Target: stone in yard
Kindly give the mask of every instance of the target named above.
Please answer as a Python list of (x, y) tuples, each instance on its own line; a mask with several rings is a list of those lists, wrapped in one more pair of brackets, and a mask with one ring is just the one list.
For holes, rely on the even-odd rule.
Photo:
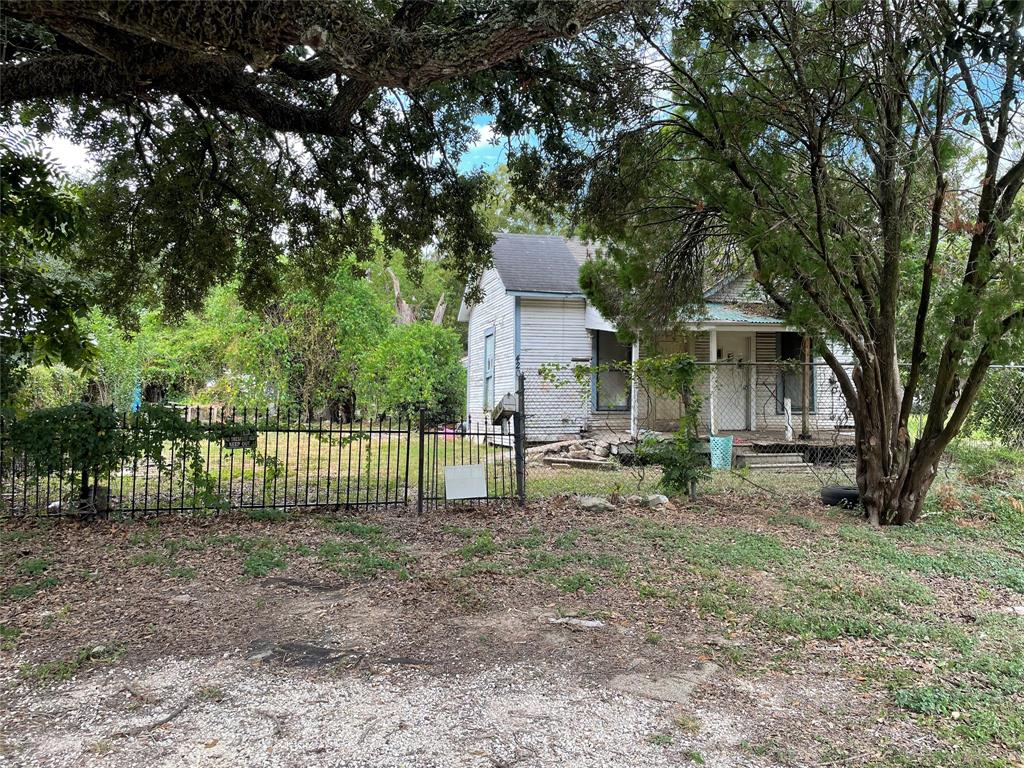
[(660, 507), (665, 505), (670, 501), (664, 494), (650, 494), (645, 497), (642, 504), (647, 507)]
[(573, 459), (587, 459), (591, 458), (591, 452), (583, 448), (575, 448), (569, 451), (569, 457)]
[(182, 593), (170, 598), (170, 603), (181, 604), (187, 604), (192, 603), (194, 599), (190, 595)]
[(558, 618), (550, 618), (549, 622), (553, 624), (559, 624), (566, 625), (573, 628), (588, 629), (596, 629), (605, 626), (602, 621), (594, 619), (582, 619), (574, 617), (562, 617)]
[(598, 443), (595, 447), (593, 452), (597, 456), (603, 458), (609, 456), (610, 452), (610, 446), (606, 443)]
[(630, 505), (639, 505), (643, 504), (644, 500), (643, 496), (635, 495), (630, 495), (625, 498), (625, 502)]
[(1009, 606), (1003, 607), (999, 609), (1000, 612), (1018, 616), (1024, 617), (1024, 605), (1017, 606)]
[(610, 512), (615, 510), (615, 506), (610, 502), (604, 498), (593, 496), (584, 496), (579, 499), (580, 506), (587, 510), (605, 512)]
[(687, 703), (698, 686), (713, 677), (720, 670), (716, 664), (708, 662), (700, 665), (694, 669), (676, 671), (660, 677), (649, 676), (641, 673), (625, 673), (614, 676), (608, 683), (611, 689), (659, 701), (678, 703)]

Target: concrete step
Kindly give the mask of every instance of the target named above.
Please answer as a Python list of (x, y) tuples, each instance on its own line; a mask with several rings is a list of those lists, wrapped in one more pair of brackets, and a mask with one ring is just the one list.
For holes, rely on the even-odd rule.
[(735, 454), (735, 463), (740, 466), (748, 466), (754, 463), (762, 465), (792, 465), (805, 463), (802, 453), (759, 453), (743, 452)]
[(784, 472), (805, 471), (809, 471), (813, 466), (813, 464), (802, 461), (798, 463), (783, 464), (773, 463), (749, 463), (743, 466), (747, 469), (755, 470)]

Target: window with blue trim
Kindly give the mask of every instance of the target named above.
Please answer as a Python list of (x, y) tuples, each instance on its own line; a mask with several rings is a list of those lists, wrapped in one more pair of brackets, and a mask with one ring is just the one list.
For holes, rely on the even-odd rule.
[(484, 410), (490, 411), (494, 406), (495, 402), (495, 386), (494, 382), (495, 368), (495, 330), (492, 328), (485, 331), (484, 342), (484, 352), (483, 359), (484, 373), (483, 380), (484, 384), (483, 401)]
[(592, 384), (594, 388), (593, 405), (595, 411), (624, 411), (630, 409), (631, 386), (628, 370), (632, 352), (631, 347), (620, 342), (614, 332), (598, 331), (594, 333), (594, 343), (593, 359), (599, 370), (593, 375)]

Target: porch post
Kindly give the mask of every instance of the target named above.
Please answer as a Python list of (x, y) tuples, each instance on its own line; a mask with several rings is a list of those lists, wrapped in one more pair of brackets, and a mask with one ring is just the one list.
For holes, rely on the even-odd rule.
[(639, 429), (637, 408), (638, 390), (635, 367), (640, 355), (640, 349), (639, 340), (638, 338), (633, 341), (631, 356), (630, 387), (630, 432), (631, 438), (635, 440), (638, 436), (638, 429)]
[(715, 421), (715, 393), (717, 386), (717, 329), (713, 327), (709, 331), (709, 360), (710, 366), (708, 407), (709, 423), (709, 434), (716, 434)]
[(801, 405), (802, 425), (800, 440), (811, 440), (810, 427), (810, 410), (812, 378), (811, 338), (805, 334), (802, 341), (802, 392)]

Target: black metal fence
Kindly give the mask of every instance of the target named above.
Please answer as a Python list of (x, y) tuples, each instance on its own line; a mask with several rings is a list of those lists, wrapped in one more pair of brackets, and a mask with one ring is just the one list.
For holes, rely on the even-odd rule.
[[(18, 423), (6, 423), (0, 435), (0, 517), (52, 516), (91, 514), (143, 515), (223, 509), (344, 508), (417, 505), (418, 511), (454, 500), (445, 480), (452, 467), (474, 465), (474, 477), (483, 478), (482, 493), (457, 500), (524, 499), (523, 455), (516, 450), (518, 417), (505, 426), (432, 424), (425, 412), (417, 418), (378, 418), (342, 423), (308, 420), (300, 410), (289, 408), (158, 407), (131, 414), (111, 414), (108, 434), (57, 431), (40, 436), (46, 447), (17, 438)], [(83, 451), (79, 444), (95, 439), (112, 448)], [(171, 409), (174, 429), (166, 431)]]

